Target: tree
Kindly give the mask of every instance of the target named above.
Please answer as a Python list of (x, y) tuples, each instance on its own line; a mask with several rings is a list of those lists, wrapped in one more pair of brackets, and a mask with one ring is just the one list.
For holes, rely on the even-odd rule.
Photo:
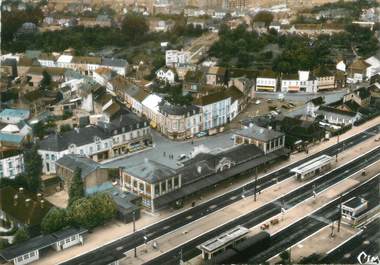
[(46, 128), (45, 127), (44, 122), (40, 121), (36, 123), (33, 127), (33, 134), (39, 138), (40, 139), (41, 139), (45, 136), (46, 132)]
[(122, 28), (121, 26), (122, 31), (126, 36), (128, 40), (130, 40), (135, 41), (143, 36), (148, 32), (149, 28), (145, 18), (141, 15), (140, 15), (133, 13), (128, 13), (124, 18), (122, 24)]
[(42, 79), (40, 82), (40, 88), (44, 90), (48, 89), (50, 90), (51, 88), (52, 78), (50, 74), (49, 74), (45, 69), (42, 73), (43, 78)]
[(7, 239), (4, 239), (0, 238), (0, 250), (3, 249), (7, 248), (9, 245), (10, 247), (10, 245)]
[(271, 12), (265, 11), (260, 11), (253, 17), (253, 21), (256, 22), (264, 22), (267, 27), (268, 27), (273, 20), (273, 16)]
[(49, 209), (49, 211), (44, 217), (41, 223), (41, 228), (43, 232), (44, 233), (49, 234), (47, 233), (52, 233), (60, 230), (68, 225), (68, 220), (67, 213), (65, 209), (55, 208), (56, 207)]
[(92, 203), (96, 213), (97, 219), (97, 225), (99, 225), (103, 224), (114, 217), (116, 213), (116, 205), (114, 201), (111, 196), (105, 193), (98, 193), (96, 194), (90, 198), (91, 203)]
[(28, 232), (26, 228), (22, 227), (20, 228), (19, 228), (15, 234), (14, 239), (14, 243), (20, 243), (29, 239), (30, 237)]
[(68, 124), (62, 124), (60, 127), (60, 131), (61, 133), (64, 132), (70, 131), (72, 129), (70, 125)]
[(37, 192), (39, 190), (41, 181), (42, 169), (42, 159), (40, 155), (38, 154), (38, 150), (36, 144), (29, 149), (25, 149), (24, 154), (25, 175), (27, 186), (28, 189), (33, 192)]
[(88, 229), (90, 229), (96, 227), (99, 222), (99, 218), (97, 215), (96, 210), (93, 204), (90, 199), (86, 198), (80, 198), (72, 202), (68, 209), (68, 215), (71, 221), (74, 225), (82, 226)]
[(70, 205), (77, 200), (84, 197), (84, 186), (83, 181), (81, 175), (81, 170), (80, 168), (76, 168), (74, 172), (74, 175), (70, 185), (69, 192), (69, 205)]

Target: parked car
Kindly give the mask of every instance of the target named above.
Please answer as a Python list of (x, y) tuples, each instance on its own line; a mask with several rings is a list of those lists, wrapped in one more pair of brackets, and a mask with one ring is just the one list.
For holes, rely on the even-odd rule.
[(180, 154), (177, 158), (178, 161), (181, 161), (189, 157), (185, 154)]
[(258, 105), (262, 102), (260, 100), (256, 100), (255, 103), (257, 105)]
[(201, 132), (200, 132), (196, 134), (196, 137), (200, 138), (206, 136), (207, 136), (207, 132), (203, 132), (205, 131)]

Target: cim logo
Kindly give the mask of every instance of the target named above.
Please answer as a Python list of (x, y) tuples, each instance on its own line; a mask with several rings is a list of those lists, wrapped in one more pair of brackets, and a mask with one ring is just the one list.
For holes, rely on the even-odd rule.
[(357, 257), (359, 264), (380, 264), (380, 260), (378, 256), (373, 256), (366, 254), (363, 250)]

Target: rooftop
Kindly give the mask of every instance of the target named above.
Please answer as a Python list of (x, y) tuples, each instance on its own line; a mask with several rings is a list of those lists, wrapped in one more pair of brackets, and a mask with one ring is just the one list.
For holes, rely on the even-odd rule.
[(135, 177), (143, 180), (150, 183), (155, 183), (173, 176), (176, 174), (176, 171), (171, 168), (167, 166), (151, 160), (145, 159), (144, 161), (140, 163), (130, 167), (124, 169), (124, 171), (131, 175)]
[(68, 228), (51, 234), (45, 235), (41, 235), (30, 239), (26, 241), (9, 247), (0, 251), (0, 256), (9, 261), (17, 257), (32, 251), (37, 250), (48, 247), (57, 242), (63, 239), (69, 238), (74, 235), (86, 233), (88, 231), (83, 228)]
[(100, 164), (91, 159), (87, 157), (73, 154), (68, 154), (70, 155), (64, 155), (63, 157), (56, 161), (56, 164), (60, 166), (64, 167), (74, 172), (77, 168), (81, 169), (81, 175), (82, 179), (83, 179), (91, 173), (100, 167)]
[(202, 250), (204, 250), (208, 252), (212, 252), (218, 249), (223, 246), (231, 244), (235, 241), (243, 237), (249, 233), (249, 229), (239, 225), (239, 226), (233, 228), (223, 233), (218, 236), (207, 241), (197, 247), (198, 248)]
[(247, 128), (245, 128), (235, 132), (235, 134), (250, 138), (256, 139), (262, 141), (267, 142), (274, 139), (284, 136), (284, 134), (283, 133), (261, 127), (258, 126), (254, 124), (252, 124)]
[(159, 108), (161, 113), (165, 115), (182, 115), (191, 116), (199, 113), (200, 111), (199, 107), (198, 107), (194, 105), (183, 106), (173, 105), (166, 102), (164, 104), (160, 104)]
[(27, 119), (29, 117), (30, 113), (30, 111), (26, 109), (11, 109), (7, 108), (0, 112), (0, 117), (16, 117), (23, 118)]
[(368, 202), (364, 199), (360, 197), (354, 197), (344, 202), (343, 205), (347, 207), (352, 208), (354, 209), (359, 207)]

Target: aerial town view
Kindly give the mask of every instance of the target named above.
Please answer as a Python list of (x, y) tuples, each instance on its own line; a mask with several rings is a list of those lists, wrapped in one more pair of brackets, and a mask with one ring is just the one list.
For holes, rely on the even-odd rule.
[(197, 265), (242, 264), (380, 264), (380, 0), (1, 0), (0, 103), (0, 265)]

